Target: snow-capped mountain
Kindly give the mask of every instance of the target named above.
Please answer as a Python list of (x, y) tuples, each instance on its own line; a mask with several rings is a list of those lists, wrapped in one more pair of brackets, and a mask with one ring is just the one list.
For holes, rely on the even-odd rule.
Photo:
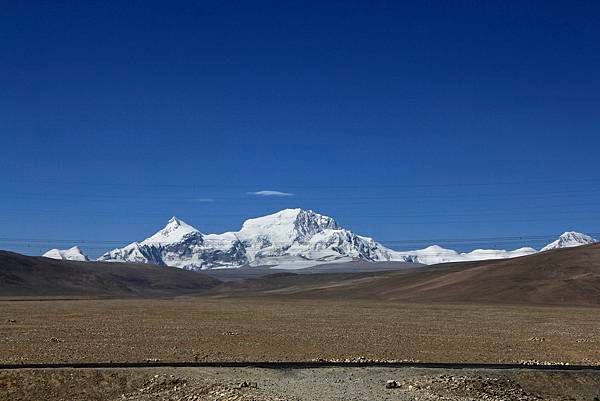
[(504, 250), (477, 249), (467, 253), (460, 253), (454, 250), (444, 248), (437, 245), (433, 245), (421, 250), (402, 252), (399, 254), (408, 256), (412, 262), (429, 265), (433, 264), (457, 262), (483, 260), (512, 258), (529, 255), (537, 252), (534, 248), (525, 247), (510, 251)]
[(191, 270), (198, 270), (206, 268), (223, 267), (236, 267), (246, 264), (245, 252), (241, 242), (233, 235), (228, 234), (216, 235), (206, 235), (184, 222), (173, 216), (164, 228), (142, 242), (135, 242), (123, 248), (115, 249), (102, 255), (98, 260), (103, 261), (146, 263), (173, 266)]
[[(411, 262), (429, 265), (443, 263), (470, 261), (511, 258), (530, 255), (538, 252), (535, 248), (525, 247), (509, 251), (505, 250), (477, 249), (467, 253), (460, 253), (450, 249), (446, 249), (437, 245), (433, 245), (424, 249), (413, 251), (400, 252), (400, 254), (409, 257)], [(599, 242), (588, 235), (576, 232), (566, 232), (555, 241), (542, 248), (539, 252), (561, 248), (574, 247)]]
[(73, 247), (66, 250), (53, 249), (49, 250), (41, 256), (54, 259), (66, 260), (81, 261), (89, 261), (88, 256), (82, 252), (80, 248), (76, 246)]
[(598, 242), (597, 240), (588, 235), (572, 231), (564, 233), (555, 241), (542, 248), (541, 251), (545, 251), (554, 249), (575, 247), (583, 245), (592, 244)]
[[(164, 228), (143, 241), (131, 243), (123, 248), (115, 249), (102, 255), (98, 260), (103, 261), (145, 263), (173, 266), (191, 270), (248, 266), (276, 266), (280, 268), (299, 268), (328, 263), (360, 260), (376, 262), (385, 261), (411, 262), (429, 265), (441, 263), (510, 258), (529, 255), (538, 252), (534, 249), (527, 247), (511, 250), (478, 249), (462, 253), (435, 245), (423, 249), (411, 251), (396, 251), (385, 247), (371, 238), (358, 235), (339, 226), (334, 219), (309, 210), (295, 209), (286, 209), (273, 214), (245, 221), (239, 231), (220, 234), (205, 234), (173, 216)], [(580, 245), (595, 242), (594, 238), (578, 233), (571, 232), (564, 234), (556, 241), (541, 250)]]
[(228, 267), (276, 265), (283, 268), (292, 263), (296, 268), (337, 261), (349, 261), (355, 259), (370, 261), (388, 261), (392, 260), (407, 261), (406, 257), (381, 245), (370, 238), (360, 236), (340, 227), (333, 218), (316, 213), (310, 210), (294, 209), (286, 209), (271, 215), (248, 220), (243, 225), (240, 231), (206, 235), (184, 222), (174, 217), (168, 223), (166, 227), (142, 242), (135, 242), (123, 248), (113, 250), (101, 256), (98, 260), (105, 261), (148, 263), (173, 266), (193, 270)]
[(333, 218), (316, 213), (310, 210), (294, 209), (286, 209), (271, 215), (247, 220), (235, 235), (243, 241), (250, 266), (271, 265), (276, 264), (280, 266), (290, 263), (304, 262), (309, 265), (328, 262), (358, 259), (369, 261), (376, 261), (405, 260), (400, 255), (376, 242), (371, 238), (360, 236), (346, 229), (341, 228)]

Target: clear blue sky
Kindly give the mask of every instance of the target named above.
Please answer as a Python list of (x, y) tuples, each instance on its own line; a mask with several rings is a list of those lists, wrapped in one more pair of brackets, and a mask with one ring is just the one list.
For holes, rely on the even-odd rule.
[[(569, 229), (600, 233), (598, 160), (600, 139), (600, 1), (470, 1), (374, 2), (84, 1), (5, 2), (0, 11), (0, 247), (36, 255), (50, 247), (73, 245), (72, 238), (94, 257), (114, 246), (147, 237), (176, 215), (205, 232), (236, 230), (244, 219), (289, 207), (310, 208), (337, 218), (342, 225), (401, 249), (418, 247), (411, 240), (459, 239), (458, 243), (442, 243), (462, 250), (476, 247), (478, 237), (553, 236)], [(483, 244), (492, 247), (538, 246), (546, 240), (509, 241), (500, 239)], [(295, 194), (285, 197), (248, 195), (264, 189)]]

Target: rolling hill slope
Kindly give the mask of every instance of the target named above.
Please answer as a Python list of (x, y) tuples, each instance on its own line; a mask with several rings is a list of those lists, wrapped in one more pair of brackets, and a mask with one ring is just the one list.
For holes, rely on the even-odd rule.
[(210, 292), (231, 296), (265, 296), (315, 298), (345, 298), (379, 300), (384, 301), (482, 303), (570, 305), (600, 305), (600, 243), (576, 248), (559, 249), (513, 259), (458, 263), (433, 266), (429, 268), (406, 269), (402, 271), (347, 274), (299, 275), (291, 274), (277, 275), (235, 283), (224, 283)]
[(43, 257), (32, 257), (4, 251), (0, 251), (0, 297), (61, 296), (88, 297), (106, 296), (113, 297), (141, 297), (172, 296), (198, 292), (217, 285), (220, 281), (203, 274), (181, 270), (181, 269), (148, 265), (122, 264), (57, 260)]
[(181, 269), (140, 264), (65, 261), (0, 252), (0, 296), (69, 296), (84, 297), (88, 296), (133, 297), (174, 296), (188, 294), (219, 297), (262, 297), (324, 299), (359, 299), (388, 302), (423, 302), (513, 304), (580, 305), (600, 306), (600, 243), (573, 248), (558, 249), (512, 259), (445, 264), (422, 268), (406, 268), (390, 271), (322, 273), (308, 274), (282, 273), (236, 281), (224, 282), (197, 272), (190, 272)]

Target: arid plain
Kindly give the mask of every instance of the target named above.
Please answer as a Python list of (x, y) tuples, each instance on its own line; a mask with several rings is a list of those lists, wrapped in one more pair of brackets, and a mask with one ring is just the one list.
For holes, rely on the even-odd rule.
[[(0, 371), (0, 400), (339, 400), (515, 400), (596, 400), (600, 395), (600, 357), (599, 270), (600, 246), (562, 250), (506, 261), (493, 261), (385, 271), (300, 274), (284, 273), (225, 281), (202, 274), (161, 267), (119, 264), (63, 262), (8, 253), (1, 254), (0, 363), (9, 368)], [(360, 366), (274, 368), (245, 367), (168, 367), (168, 363), (273, 362), (331, 362), (413, 362), (415, 366)], [(468, 364), (511, 364), (511, 369), (468, 368)], [(454, 368), (419, 368), (418, 363), (454, 363)], [(105, 363), (105, 368), (73, 368), (82, 363)], [(110, 363), (135, 363), (142, 366), (125, 368), (110, 367)], [(587, 365), (583, 370), (568, 370), (573, 365)], [(51, 367), (60, 364), (72, 364), (72, 368)], [(385, 388), (389, 380), (395, 387)]]
[(536, 361), (587, 364), (600, 364), (600, 315), (597, 308), (494, 305), (438, 304), (319, 300), (285, 300), (278, 298), (233, 298), (192, 297), (175, 299), (0, 301), (0, 358), (2, 363), (71, 362), (137, 362), (149, 360), (172, 361), (305, 361), (320, 359), (356, 359), (403, 360), (429, 362), (467, 362), (518, 363), (522, 361)]

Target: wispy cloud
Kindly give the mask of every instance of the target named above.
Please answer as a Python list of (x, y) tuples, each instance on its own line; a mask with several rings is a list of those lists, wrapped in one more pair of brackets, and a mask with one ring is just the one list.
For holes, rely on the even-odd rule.
[(204, 203), (208, 203), (216, 201), (212, 198), (194, 198), (189, 200), (191, 201), (189, 202)]
[(285, 192), (270, 190), (263, 190), (254, 192), (249, 192), (246, 194), (262, 197), (287, 197), (294, 196), (294, 194)]

